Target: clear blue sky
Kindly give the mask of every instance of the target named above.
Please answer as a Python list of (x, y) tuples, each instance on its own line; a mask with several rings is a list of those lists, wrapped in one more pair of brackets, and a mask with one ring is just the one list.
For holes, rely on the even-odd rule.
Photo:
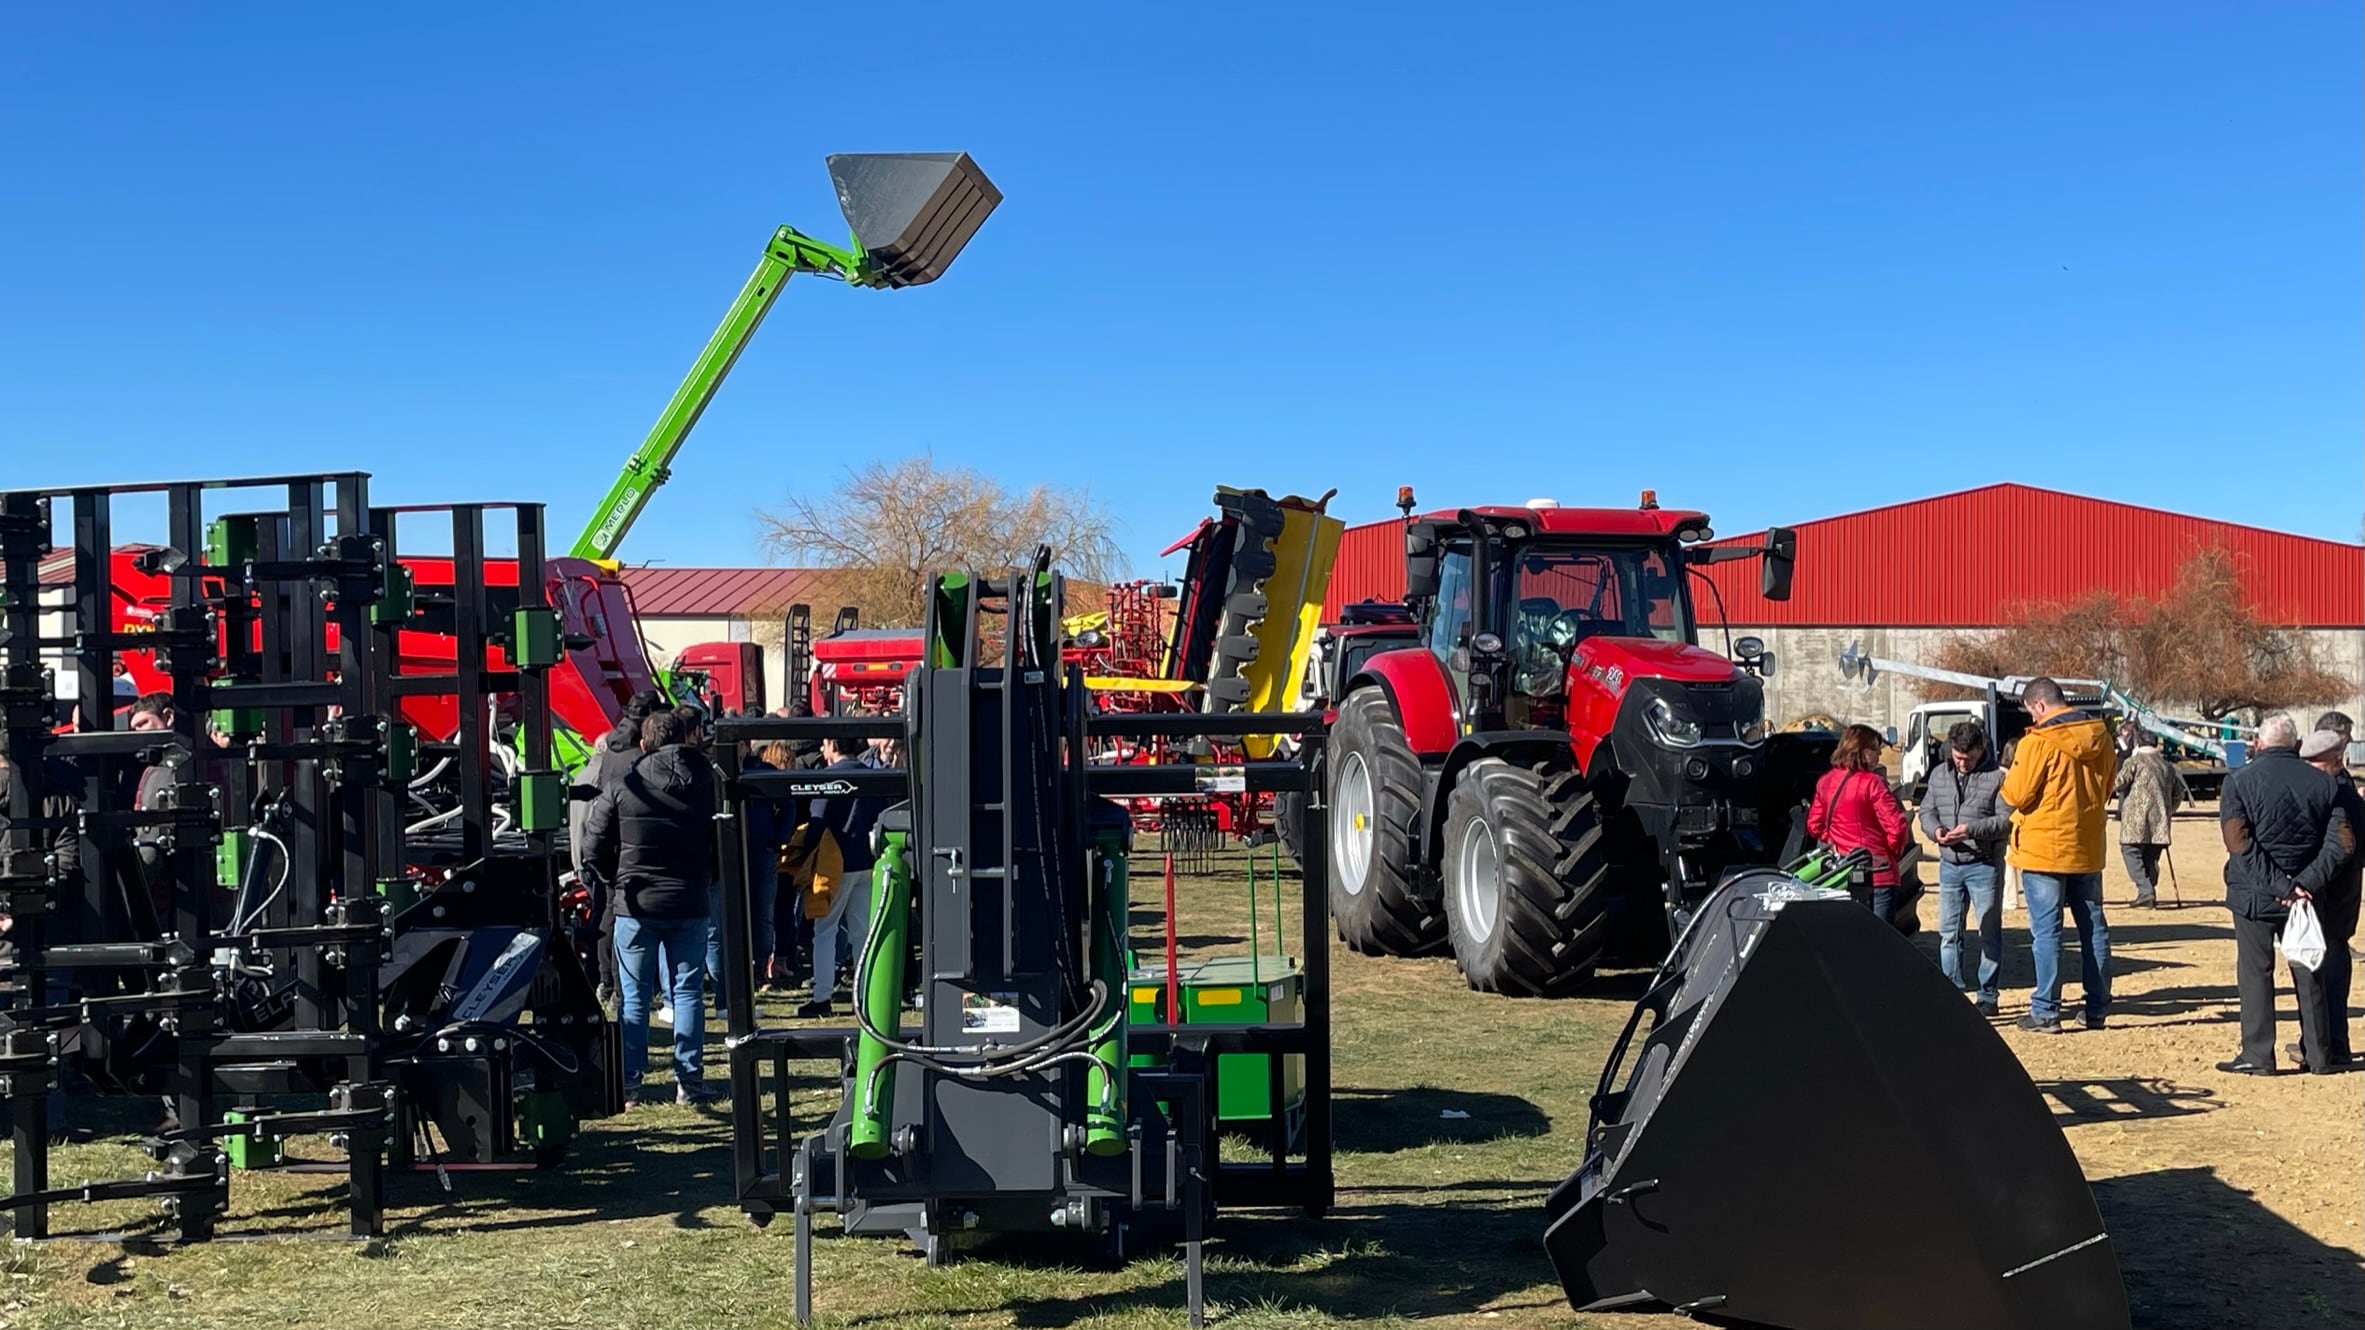
[(1403, 482), (1434, 504), (1554, 498), (1625, 503), (1644, 485), (1737, 531), (2010, 478), (2352, 541), (2365, 514), (2359, 14), (2356, 4), (1988, 3), (1983, 5), (1077, 6), (45, 5), (13, 9), (0, 48), (0, 251), (0, 453), (9, 484), (364, 465), (383, 499), (541, 498), (572, 532), (647, 426), (780, 221), (835, 240), (843, 231), (820, 160), (829, 151), (969, 150), (1008, 197), (944, 282), (896, 294), (792, 283), (624, 553), (667, 564), (756, 562), (752, 509), (862, 459), (927, 449), (1017, 483), (1087, 481), (1118, 512), (1139, 567), (1202, 512), (1216, 483), (1341, 494), (1334, 512), (1377, 518)]

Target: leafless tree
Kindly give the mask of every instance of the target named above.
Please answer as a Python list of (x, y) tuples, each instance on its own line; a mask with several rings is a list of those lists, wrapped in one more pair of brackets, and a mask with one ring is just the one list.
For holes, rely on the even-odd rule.
[(969, 467), (940, 465), (926, 454), (892, 461), (874, 461), (851, 467), (837, 485), (825, 493), (792, 495), (778, 508), (757, 513), (763, 543), (776, 556), (843, 571), (843, 601), (860, 607), (866, 625), (911, 626), (920, 623), (930, 578), (946, 571), (995, 571), (1027, 563), (1038, 545), (1051, 545), (1056, 566), (1071, 579), (1104, 584), (1121, 569), (1114, 520), (1085, 487), (1038, 486), (1016, 491)]
[[(2108, 679), (2133, 696), (2155, 705), (2190, 707), (2207, 719), (2339, 701), (2353, 686), (2325, 666), (2303, 631), (2264, 623), (2251, 608), (2236, 555), (2220, 546), (2199, 550), (2181, 566), (2175, 583), (2157, 598), (2094, 592), (2071, 603), (2020, 605), (2003, 628), (1992, 633), (1956, 635), (1941, 646), (1935, 663), (1944, 668), (1994, 676), (2040, 674)], [(1957, 696), (1962, 690), (1934, 682), (1921, 688), (1926, 696)]]

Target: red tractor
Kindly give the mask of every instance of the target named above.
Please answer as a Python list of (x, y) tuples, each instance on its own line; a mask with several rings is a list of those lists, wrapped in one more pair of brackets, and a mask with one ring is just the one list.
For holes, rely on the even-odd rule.
[(1775, 664), (1754, 640), (1743, 638), (1736, 662), (1698, 646), (1691, 572), (1699, 564), (1761, 556), (1763, 595), (1787, 599), (1796, 541), (1789, 529), (1770, 529), (1762, 546), (1712, 546), (1705, 514), (1657, 508), (1649, 495), (1638, 509), (1566, 509), (1547, 502), (1430, 513), (1406, 521), (1406, 592), (1419, 643), (1369, 656), (1340, 686), (1328, 762), (1331, 907), (1342, 938), (1357, 951), (1416, 956), (1449, 947), (1473, 988), (1522, 995), (1563, 995), (1590, 977), (1614, 934), (1662, 950), (1727, 868), (1775, 861), (1831, 741), (1768, 732), (1761, 679)]

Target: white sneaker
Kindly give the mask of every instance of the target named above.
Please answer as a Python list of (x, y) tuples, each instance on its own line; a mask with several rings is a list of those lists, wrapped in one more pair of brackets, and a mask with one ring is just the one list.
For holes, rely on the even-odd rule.
[(656, 1009), (652, 1014), (652, 1022), (666, 1025), (670, 1027), (674, 1021), (674, 1010), (668, 1005)]

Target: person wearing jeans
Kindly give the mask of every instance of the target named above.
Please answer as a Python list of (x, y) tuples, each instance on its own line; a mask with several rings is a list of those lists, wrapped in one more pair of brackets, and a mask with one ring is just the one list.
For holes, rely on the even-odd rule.
[(2083, 984), (2083, 1025), (2091, 1031), (2103, 1028), (2109, 1004), (2109, 952), (2100, 884), (2105, 855), (2108, 806), (2116, 773), (2116, 751), (2107, 726), (2100, 718), (2070, 707), (2059, 683), (2041, 676), (2024, 686), (2021, 699), (2033, 723), (2018, 743), (2014, 761), (1997, 792), (2000, 801), (2014, 810), (2009, 855), (2020, 871), (2021, 888), (2029, 914), (2036, 980), (2029, 1013), (2018, 1026), (2033, 1033), (2062, 1034), (2060, 960), (2062, 909), (2067, 908), (2080, 933)]
[(621, 986), (620, 1011), (624, 1078), (628, 1103), (637, 1101), (648, 1060), (652, 993), (659, 994), (672, 1010), (672, 1052), (678, 1087), (677, 1097), (689, 1102), (703, 1083), (702, 1051), (704, 1028), (702, 960), (709, 921), (704, 913), (689, 918), (645, 919), (622, 914), (613, 923)]
[[(1974, 995), (1980, 1013), (1991, 1018), (2000, 1012), (1999, 976), (2002, 956), (2001, 862), (2010, 826), (2009, 811), (1997, 798), (2004, 774), (1989, 757), (1986, 730), (1976, 720), (1956, 724), (1948, 733), (1948, 765), (1930, 776), (1919, 810), (1920, 829), (1938, 848), (1940, 965), (1947, 978)], [(1962, 971), (1961, 954), (1966, 922), (1977, 921), (1980, 954), (1975, 985)]]
[(2078, 931), (2081, 955), (2083, 1023), (2089, 1029), (2101, 1029), (2110, 1003), (2110, 952), (2100, 873), (2055, 874), (2023, 869), (2021, 880), (2029, 914), (2036, 984), (2030, 1000), (2030, 1021), (2059, 1025), (2063, 982), (2061, 974), (2062, 918), (2064, 907)]
[(705, 1104), (717, 1096), (704, 1083), (702, 1063), (704, 970), (716, 863), (713, 824), (719, 797), (713, 764), (688, 744), (696, 732), (692, 720), (675, 710), (658, 710), (642, 721), (642, 758), (621, 781), (598, 796), (585, 819), (584, 871), (614, 887), (617, 910), (614, 931), (620, 978), (625, 1106), (637, 1106), (646, 1066), (651, 997), (662, 979), (672, 1010), (677, 1103)]

